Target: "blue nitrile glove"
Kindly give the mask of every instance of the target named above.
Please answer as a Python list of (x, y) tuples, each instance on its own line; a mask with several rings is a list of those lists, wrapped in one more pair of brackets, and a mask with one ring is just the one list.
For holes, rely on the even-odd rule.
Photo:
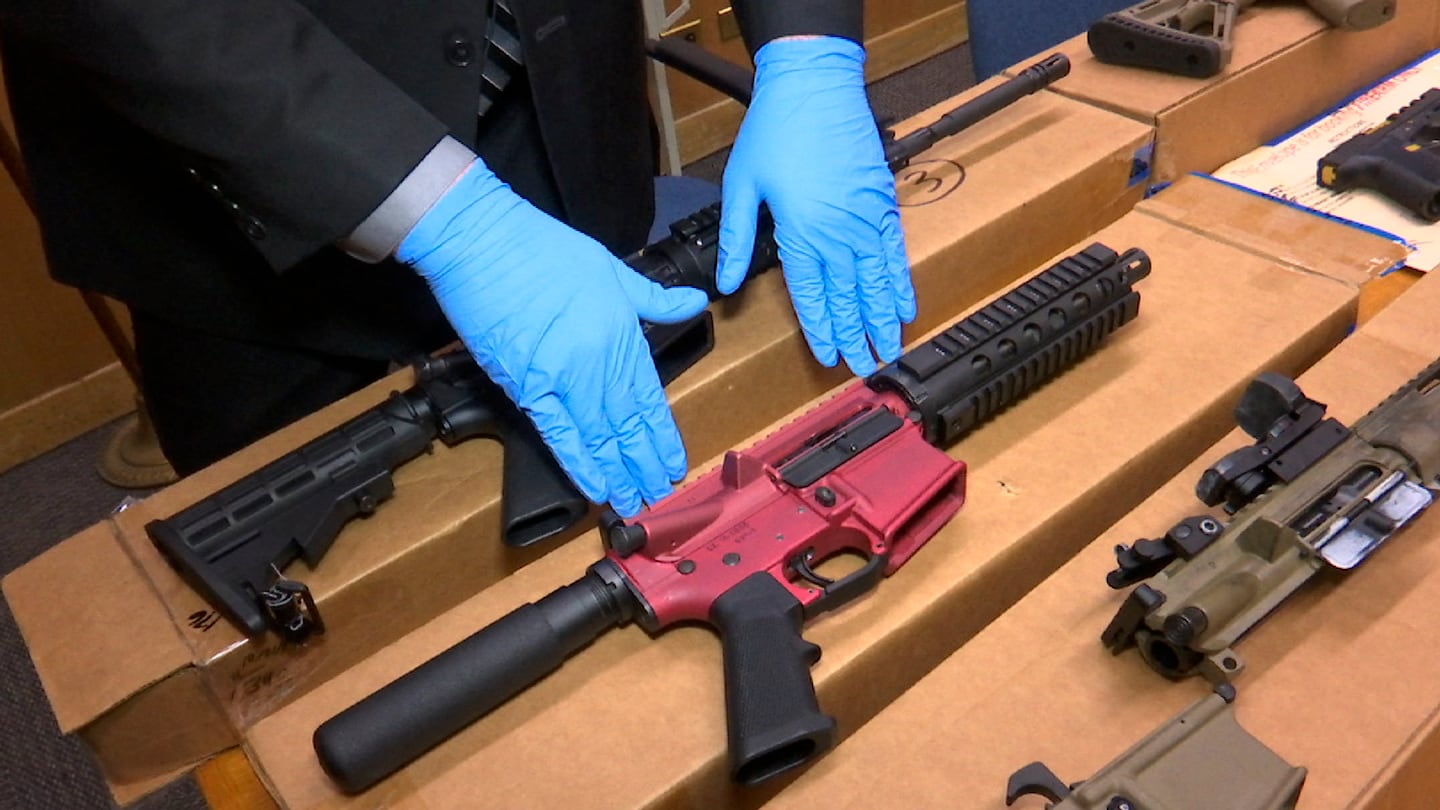
[(685, 288), (665, 289), (634, 271), (594, 240), (551, 217), (517, 195), (478, 159), (420, 220), (396, 250), (396, 259), (414, 267), (427, 281), (452, 326), (483, 369), (533, 421), (567, 474), (587, 497), (597, 503), (609, 502), (623, 517), (637, 514), (644, 500), (652, 503), (670, 493), (687, 469), (686, 454), (638, 320), (677, 323), (700, 313), (708, 302), (703, 291)]
[(853, 372), (864, 377), (878, 368), (870, 348), (885, 363), (898, 358), (901, 348), (901, 323), (915, 319), (916, 303), (896, 200), (894, 179), (886, 164), (880, 139), (864, 88), (864, 48), (838, 36), (772, 40), (757, 51), (753, 96), (727, 164), (722, 187), (722, 215), (717, 282), (722, 293), (732, 293), (743, 280), (751, 255), (759, 203), (766, 203), (772, 215), (784, 275), (802, 330), (816, 358), (827, 367), (837, 364), (837, 350)]

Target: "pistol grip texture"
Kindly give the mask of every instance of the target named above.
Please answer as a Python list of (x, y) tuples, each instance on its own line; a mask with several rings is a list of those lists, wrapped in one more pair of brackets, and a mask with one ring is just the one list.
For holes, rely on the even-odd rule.
[(501, 437), (504, 448), (501, 509), (502, 515), (502, 538), (511, 547), (526, 547), (561, 533), (578, 523), (590, 509), (590, 503), (575, 487), (530, 421), (522, 417), (508, 426), (508, 434)]
[(802, 604), (767, 572), (757, 572), (715, 600), (710, 617), (721, 633), (723, 646), (726, 702), (732, 779), (741, 784), (754, 785), (804, 763), (833, 746), (835, 720), (820, 711), (809, 668), (820, 658), (820, 648), (801, 639), (801, 628), (804, 618)]
[(1440, 221), (1440, 180), (1425, 177), (1409, 169), (1396, 160), (1370, 155), (1359, 155), (1345, 160), (1333, 167), (1333, 177), (1326, 179), (1326, 168), (1322, 163), (1321, 184), (1339, 190), (1365, 188), (1379, 192), (1426, 221), (1433, 222)]

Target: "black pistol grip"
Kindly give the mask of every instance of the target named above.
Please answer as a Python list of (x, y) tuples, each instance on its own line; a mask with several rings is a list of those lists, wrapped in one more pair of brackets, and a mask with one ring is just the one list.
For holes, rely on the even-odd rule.
[(1373, 155), (1359, 155), (1347, 159), (1336, 166), (1334, 187), (1341, 190), (1357, 188), (1366, 188), (1379, 192), (1426, 221), (1433, 222), (1440, 221), (1440, 183), (1408, 169), (1396, 161)]
[(501, 437), (504, 448), (501, 510), (502, 514), (502, 538), (507, 545), (518, 548), (526, 547), (563, 532), (578, 523), (590, 510), (590, 503), (576, 488), (529, 419), (518, 413), (518, 418), (507, 420), (506, 435)]
[(768, 573), (758, 571), (718, 598), (711, 607), (710, 617), (722, 637), (731, 776), (738, 784), (754, 785), (801, 765), (830, 748), (834, 744), (835, 720), (820, 711), (809, 669), (820, 657), (820, 649), (802, 639), (803, 605)]
[(343, 791), (353, 794), (364, 791), (482, 717), (559, 666), (569, 656), (629, 615), (601, 579), (589, 572), (582, 579), (554, 591), (537, 602), (520, 607), (318, 726), (312, 740), (322, 767)]

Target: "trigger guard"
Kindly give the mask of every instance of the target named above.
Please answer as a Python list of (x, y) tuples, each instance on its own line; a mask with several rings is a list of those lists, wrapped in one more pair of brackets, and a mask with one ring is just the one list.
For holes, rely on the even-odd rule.
[(817, 598), (805, 604), (805, 615), (809, 618), (847, 604), (875, 587), (883, 576), (888, 554), (875, 554), (870, 556), (865, 565), (838, 580), (822, 576), (811, 567), (810, 560), (813, 555), (813, 548), (798, 556), (792, 566), (798, 576), (822, 589), (822, 594)]

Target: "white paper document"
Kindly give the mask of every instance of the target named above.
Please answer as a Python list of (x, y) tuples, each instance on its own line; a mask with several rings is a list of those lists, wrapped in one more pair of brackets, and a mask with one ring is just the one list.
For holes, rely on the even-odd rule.
[(1430, 223), (1368, 188), (1338, 193), (1317, 185), (1317, 161), (1349, 138), (1377, 126), (1429, 90), (1440, 86), (1440, 51), (1435, 52), (1367, 90), (1329, 114), (1274, 143), (1262, 147), (1223, 166), (1211, 175), (1215, 178), (1375, 230), (1410, 247), (1407, 265), (1424, 272), (1440, 265), (1440, 223)]

